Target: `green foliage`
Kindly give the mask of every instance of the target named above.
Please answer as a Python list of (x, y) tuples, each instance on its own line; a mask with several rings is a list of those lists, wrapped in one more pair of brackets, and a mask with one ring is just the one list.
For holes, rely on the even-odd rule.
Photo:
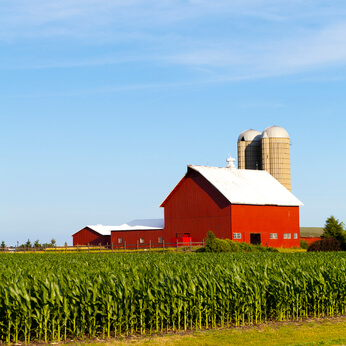
[(303, 249), (308, 249), (309, 245), (307, 242), (308, 241), (302, 240), (300, 240), (300, 247)]
[(338, 251), (342, 251), (342, 245), (343, 245), (340, 241), (335, 238), (331, 237), (327, 237), (329, 238), (323, 238), (320, 240), (314, 242), (308, 247), (307, 251), (312, 252), (317, 252), (324, 251), (322, 252)]
[(346, 254), (342, 252), (336, 253), (303, 253), (289, 254), (264, 252), (266, 253), (238, 253), (140, 254), (47, 254), (43, 256), (31, 254), (1, 254), (0, 259), (0, 340), (5, 344), (18, 343), (32, 344), (53, 341), (58, 343), (69, 338), (78, 339), (149, 333), (155, 332), (222, 327), (229, 325), (249, 325), (270, 320), (299, 320), (310, 317), (345, 315), (346, 311), (345, 289), (346, 285)]
[(211, 241), (207, 242), (205, 248), (205, 252), (212, 252), (216, 253), (225, 252), (231, 252), (231, 247), (227, 241), (217, 238), (215, 238)]
[(346, 232), (344, 229), (344, 224), (337, 219), (336, 220), (334, 216), (330, 216), (326, 221), (323, 229), (324, 231), (322, 235), (321, 236), (322, 240), (324, 238), (334, 238), (341, 242), (342, 246), (345, 247), (346, 241)]
[(0, 248), (5, 249), (6, 247), (6, 245), (4, 241), (2, 241), (0, 247)]
[(206, 245), (203, 251), (201, 250), (197, 252), (213, 252), (217, 253), (224, 252), (278, 252), (278, 250), (272, 247), (265, 247), (261, 245), (256, 245), (248, 244), (244, 242), (236, 242), (229, 239), (224, 239), (226, 240), (220, 239), (215, 237), (214, 233), (212, 231), (208, 231), (206, 241)]
[(238, 243), (229, 239), (224, 240), (229, 244), (230, 248), (230, 252), (239, 252), (241, 251), (239, 246)]

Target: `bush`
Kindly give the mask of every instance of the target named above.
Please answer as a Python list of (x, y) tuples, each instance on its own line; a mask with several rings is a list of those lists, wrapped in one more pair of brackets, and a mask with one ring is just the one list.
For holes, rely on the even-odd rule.
[(230, 248), (230, 252), (240, 252), (241, 250), (239, 246), (239, 243), (236, 242), (229, 239), (226, 239), (226, 242), (229, 244)]
[(231, 252), (231, 248), (229, 244), (226, 240), (218, 239), (220, 238), (216, 238), (206, 244), (205, 248), (205, 252), (214, 252), (218, 253), (223, 252)]
[(324, 238), (320, 240), (314, 242), (308, 247), (307, 251), (316, 252), (321, 251), (325, 252), (330, 251), (342, 251), (342, 243), (338, 240), (332, 237), (327, 237), (329, 238)]
[(223, 252), (278, 252), (277, 248), (269, 247), (265, 247), (261, 245), (253, 245), (242, 242), (236, 242), (229, 239), (224, 239), (226, 240), (220, 239), (215, 237), (214, 233), (212, 231), (208, 231), (206, 239), (206, 246), (197, 250), (196, 252), (214, 252), (218, 253)]
[(300, 240), (300, 247), (303, 249), (308, 249), (309, 245), (307, 242), (308, 241), (302, 240)]

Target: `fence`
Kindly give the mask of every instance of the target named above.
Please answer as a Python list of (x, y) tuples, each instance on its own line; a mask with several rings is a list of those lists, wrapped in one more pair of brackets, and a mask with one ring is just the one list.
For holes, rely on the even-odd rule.
[(204, 241), (202, 242), (185, 242), (165, 243), (165, 240), (161, 243), (140, 243), (138, 240), (136, 244), (127, 244), (126, 241), (122, 244), (108, 244), (104, 245), (100, 244), (96, 246), (88, 244), (88, 245), (65, 246), (43, 247), (10, 247), (0, 248), (0, 253), (76, 253), (80, 252), (87, 253), (124, 253), (155, 252), (192, 252), (205, 245)]

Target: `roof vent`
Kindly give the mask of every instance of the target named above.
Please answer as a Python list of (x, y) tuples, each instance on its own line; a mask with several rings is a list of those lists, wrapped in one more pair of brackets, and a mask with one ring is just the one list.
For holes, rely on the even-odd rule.
[(235, 169), (236, 169), (236, 167), (234, 163), (235, 161), (235, 159), (231, 157), (231, 154), (227, 160), (226, 159), (227, 163), (226, 168)]

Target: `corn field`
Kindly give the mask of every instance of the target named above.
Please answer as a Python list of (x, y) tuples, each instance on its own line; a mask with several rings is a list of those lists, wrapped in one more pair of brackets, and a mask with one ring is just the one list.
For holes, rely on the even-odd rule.
[(86, 338), (151, 333), (172, 330), (185, 330), (260, 323), (269, 320), (297, 320), (307, 317), (332, 316), (346, 314), (346, 253), (302, 253), (298, 254), (264, 253), (247, 254), (243, 253), (225, 254), (151, 254), (35, 254), (4, 254), (0, 256), (0, 340), (9, 343), (41, 341), (59, 341), (71, 338)]

